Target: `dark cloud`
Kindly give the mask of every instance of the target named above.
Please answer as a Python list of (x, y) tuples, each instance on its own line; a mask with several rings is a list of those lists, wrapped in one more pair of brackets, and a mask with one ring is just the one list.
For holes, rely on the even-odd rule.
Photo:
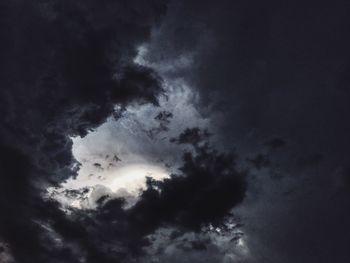
[(323, 155), (320, 153), (315, 153), (305, 156), (301, 157), (296, 160), (296, 166), (299, 168), (304, 169), (310, 167), (314, 167), (320, 164), (324, 159), (324, 155)]
[[(184, 77), (199, 95), (199, 108), (202, 114), (212, 118), (211, 131), (222, 139), (216, 140), (226, 147), (236, 147), (240, 155), (250, 156), (250, 166), (262, 168), (267, 155), (270, 163), (269, 169), (260, 169), (248, 184), (247, 201), (241, 206), (246, 208), (246, 233), (252, 235), (251, 252), (257, 258), (252, 262), (344, 262), (350, 255), (344, 245), (349, 235), (349, 224), (344, 221), (348, 216), (349, 186), (345, 170), (349, 161), (348, 155), (350, 126), (348, 121), (350, 92), (349, 73), (349, 13), (350, 6), (347, 1), (313, 1), (286, 3), (275, 1), (199, 1), (171, 1), (169, 12), (157, 35), (153, 38), (148, 57), (155, 62), (171, 61), (181, 55), (191, 58), (192, 64), (185, 70), (173, 69), (172, 75)], [(290, 193), (288, 197), (282, 196), (283, 191)], [(336, 225), (337, 231), (327, 230)], [(279, 180), (269, 180), (278, 175)], [(253, 154), (261, 153), (260, 157)]]
[[(237, 171), (234, 166), (235, 162), (235, 157), (229, 154), (218, 153), (206, 146), (198, 149), (196, 155), (188, 152), (184, 154), (184, 164), (180, 169), (184, 176), (174, 176), (170, 179), (166, 179), (162, 182), (149, 181), (149, 188), (142, 194), (141, 199), (135, 206), (135, 211), (143, 211), (143, 205), (154, 209), (151, 222), (155, 222), (160, 220), (185, 227), (195, 230), (199, 230), (202, 225), (206, 223), (218, 223), (229, 213), (232, 208), (243, 200), (246, 186), (245, 185), (244, 175)], [(178, 193), (182, 193), (179, 197)]]
[[(190, 249), (202, 251), (202, 250), (206, 250), (207, 249), (207, 245), (211, 242), (208, 240), (194, 240), (196, 241), (192, 241), (190, 242), (191, 246)], [(186, 250), (186, 247), (183, 249)]]
[(122, 160), (116, 155), (113, 156), (113, 161), (117, 162), (121, 162)]
[[(156, 1), (142, 10), (137, 1), (126, 4), (116, 1), (108, 1), (103, 5), (92, 1), (86, 2), (53, 1), (47, 6), (40, 1), (29, 3), (21, 1), (3, 3), (4, 14), (2, 18), (5, 29), (1, 31), (2, 46), (1, 77), (2, 81), (1, 100), (1, 110), (4, 116), (1, 127), (3, 140), (14, 146), (20, 145), (22, 151), (30, 152), (31, 156), (44, 167), (50, 166), (50, 173), (58, 171), (61, 167), (70, 167), (72, 158), (70, 153), (71, 142), (68, 136), (84, 136), (90, 130), (101, 124), (114, 110), (114, 104), (125, 104), (132, 101), (156, 103), (156, 97), (161, 91), (159, 80), (151, 70), (134, 64), (131, 60), (135, 54), (135, 46), (147, 39), (151, 24), (157, 20), (164, 10), (164, 3)], [(132, 19), (135, 13), (144, 12), (142, 19)], [(49, 8), (54, 15), (47, 17), (43, 9)], [(67, 170), (59, 174), (67, 174)]]
[[(54, 186), (75, 175), (79, 165), (74, 159), (71, 152), (72, 142), (69, 136), (85, 136), (88, 132), (103, 123), (113, 112), (116, 104), (123, 106), (129, 103), (157, 103), (157, 97), (162, 91), (160, 80), (152, 70), (133, 63), (137, 46), (147, 40), (152, 27), (158, 23), (166, 8), (165, 2), (156, 0), (145, 4), (140, 1), (29, 1), (3, 1), (1, 5), (0, 84), (0, 110), (3, 116), (0, 123), (0, 193), (0, 208), (1, 212), (0, 227), (0, 237), (8, 244), (16, 262), (80, 262), (79, 258), (87, 256), (87, 262), (110, 262), (99, 248), (93, 248), (84, 228), (89, 223), (79, 222), (61, 210), (58, 203), (43, 200), (46, 187)], [(76, 243), (86, 247), (81, 253)]]
[(284, 147), (286, 144), (286, 143), (282, 138), (276, 137), (272, 139), (265, 142), (265, 145), (272, 149), (273, 150)]
[(194, 146), (198, 146), (201, 142), (205, 141), (205, 143), (210, 136), (210, 133), (206, 130), (202, 130), (197, 127), (193, 127), (195, 128), (187, 128), (183, 133), (182, 132), (178, 138), (172, 138), (171, 141), (179, 144), (189, 144)]
[(247, 161), (251, 163), (255, 168), (259, 170), (265, 167), (267, 167), (271, 165), (271, 162), (266, 155), (262, 154), (257, 154), (256, 156), (251, 158), (247, 158)]
[(173, 119), (173, 115), (171, 112), (167, 111), (161, 111), (161, 112), (154, 117), (154, 118), (159, 124), (158, 126), (151, 129), (147, 132), (150, 137), (152, 138), (162, 132), (168, 131), (169, 130), (168, 125), (170, 124), (171, 120), (172, 117)]
[(299, 2), (286, 5), (272, 1), (267, 2), (249, 1), (219, 1), (214, 4), (209, 1), (174, 1), (170, 7), (171, 13), (163, 23), (159, 34), (154, 38), (148, 57), (156, 61), (172, 60), (182, 54), (191, 54), (193, 58), (192, 66), (184, 72), (179, 72), (199, 93), (201, 111), (209, 116), (214, 112), (223, 114), (213, 127), (224, 134), (226, 143), (244, 147), (255, 145), (276, 134), (300, 148), (319, 148), (319, 152), (336, 151), (344, 153), (348, 147), (343, 144), (349, 130), (349, 124), (345, 121), (349, 110), (347, 101), (349, 90), (344, 82), (341, 90), (338, 84), (340, 76), (345, 76), (349, 57), (347, 30), (349, 22), (346, 14), (349, 8), (346, 1), (337, 1), (329, 5), (324, 1), (314, 4), (303, 4)]

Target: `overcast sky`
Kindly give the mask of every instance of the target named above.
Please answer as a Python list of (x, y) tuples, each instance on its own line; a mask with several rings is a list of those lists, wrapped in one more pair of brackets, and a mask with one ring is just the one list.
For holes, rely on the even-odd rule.
[(349, 1), (283, 1), (117, 0), (33, 0), (5, 0), (0, 3), (0, 176), (0, 263), (113, 263), (117, 262), (222, 263), (346, 263), (350, 257), (350, 158), (349, 154), (350, 74)]

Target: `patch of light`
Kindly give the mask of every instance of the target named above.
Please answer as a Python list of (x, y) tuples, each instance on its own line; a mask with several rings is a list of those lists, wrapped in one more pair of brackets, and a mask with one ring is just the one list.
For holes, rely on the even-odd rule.
[(154, 62), (146, 60), (148, 55), (149, 55), (149, 50), (147, 44), (142, 44), (144, 45), (140, 45), (137, 49), (137, 54), (134, 59), (133, 61), (134, 63), (142, 66), (146, 66), (156, 70), (159, 73), (163, 73), (163, 74), (171, 72), (174, 72), (190, 68), (192, 65), (193, 67), (194, 59), (194, 54), (192, 53), (184, 53), (178, 56), (177, 58), (169, 60), (170, 59), (166, 59), (159, 61)]
[(248, 249), (248, 245), (247, 247), (246, 241), (244, 237), (240, 237), (237, 242), (237, 247), (240, 252), (242, 253), (240, 254), (248, 254), (249, 250)]
[[(157, 180), (162, 180), (165, 178), (169, 177), (169, 173), (164, 166), (147, 163), (127, 163), (129, 164), (118, 165), (114, 168), (99, 171), (98, 176), (89, 176), (91, 171), (87, 174), (79, 174), (77, 178), (71, 179), (64, 183), (58, 188), (48, 188), (48, 196), (56, 199), (62, 204), (64, 208), (89, 209), (95, 209), (97, 204), (96, 202), (99, 198), (106, 195), (110, 197), (121, 197), (125, 198), (127, 207), (134, 204), (142, 190), (146, 189), (147, 176)], [(68, 196), (65, 191), (77, 190), (78, 191), (86, 187), (89, 190), (85, 193), (75, 196)]]
[(4, 241), (3, 243), (0, 239), (0, 262), (3, 263), (15, 263), (13, 256), (11, 254), (11, 250), (9, 246)]
[(134, 164), (132, 165), (128, 165), (121, 168), (113, 172), (113, 180), (110, 186), (112, 191), (116, 192), (122, 189), (126, 190), (130, 193), (136, 195), (142, 190), (146, 188), (146, 178), (150, 177), (154, 179), (159, 180), (166, 178), (169, 176), (166, 171), (162, 167), (146, 164)]
[(140, 45), (137, 49), (137, 54), (134, 59), (133, 62), (136, 64), (143, 65), (147, 64), (147, 63), (144, 58), (147, 53), (147, 47), (144, 45)]

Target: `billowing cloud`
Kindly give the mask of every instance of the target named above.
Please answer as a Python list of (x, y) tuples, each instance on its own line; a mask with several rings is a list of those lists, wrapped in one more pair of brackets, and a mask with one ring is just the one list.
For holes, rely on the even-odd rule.
[(153, 71), (143, 66), (134, 64), (132, 60), (136, 53), (136, 47), (148, 38), (152, 26), (158, 23), (166, 8), (164, 1), (153, 1), (147, 6), (138, 1), (123, 3), (119, 1), (107, 1), (103, 3), (95, 1), (33, 1), (6, 1), (1, 4), (1, 85), (0, 106), (3, 117), (0, 124), (1, 146), (0, 208), (2, 215), (0, 221), (0, 236), (8, 244), (16, 262), (78, 262), (80, 255), (74, 255), (74, 251), (62, 247), (59, 242), (66, 242), (57, 234), (52, 234), (51, 225), (72, 236), (79, 235), (82, 227), (76, 222), (77, 228), (73, 232), (65, 228), (67, 218), (56, 203), (43, 201), (42, 194), (47, 186), (56, 185), (69, 177), (74, 176), (79, 165), (74, 159), (71, 152), (72, 142), (69, 136), (85, 136), (87, 132), (103, 123), (114, 111), (115, 104), (124, 105), (131, 102), (142, 103), (147, 102), (156, 103), (158, 94), (162, 91), (160, 80)]

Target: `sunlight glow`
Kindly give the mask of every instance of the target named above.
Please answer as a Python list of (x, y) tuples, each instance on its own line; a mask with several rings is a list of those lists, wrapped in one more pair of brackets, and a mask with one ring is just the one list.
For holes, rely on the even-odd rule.
[(132, 165), (127, 165), (116, 170), (113, 175), (110, 176), (114, 178), (109, 188), (113, 191), (117, 191), (123, 189), (127, 190), (130, 194), (137, 194), (141, 189), (145, 189), (146, 185), (146, 177), (152, 177), (153, 179), (160, 180), (165, 178), (169, 176), (165, 170), (161, 167), (153, 165), (145, 164), (130, 164)]

